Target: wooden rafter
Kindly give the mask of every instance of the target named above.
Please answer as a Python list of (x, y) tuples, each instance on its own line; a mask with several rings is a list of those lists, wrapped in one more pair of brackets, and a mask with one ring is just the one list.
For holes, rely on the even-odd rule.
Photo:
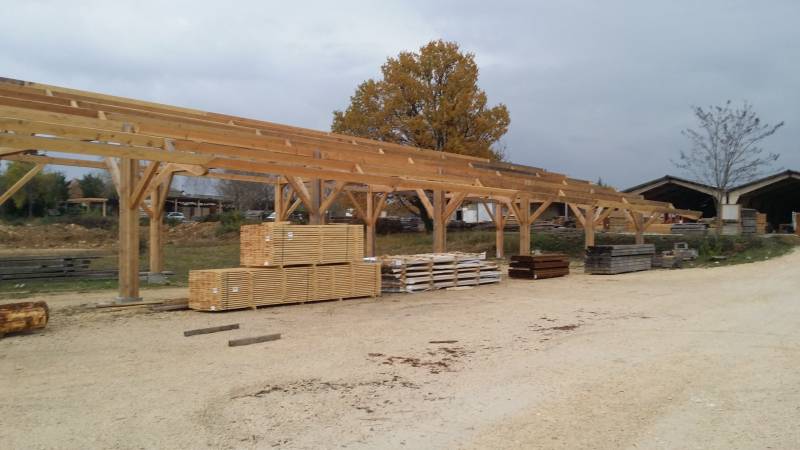
[(44, 166), (41, 164), (36, 164), (0, 196), (0, 205), (4, 204), (4, 203), (14, 195), (32, 179), (40, 172), (43, 170)]

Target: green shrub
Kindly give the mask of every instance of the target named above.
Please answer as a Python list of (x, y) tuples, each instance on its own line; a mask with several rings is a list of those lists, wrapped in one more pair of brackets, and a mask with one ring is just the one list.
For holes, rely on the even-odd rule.
[(222, 213), (219, 217), (219, 225), (217, 226), (216, 233), (218, 236), (230, 233), (239, 232), (240, 227), (245, 221), (243, 214), (238, 211), (230, 211)]

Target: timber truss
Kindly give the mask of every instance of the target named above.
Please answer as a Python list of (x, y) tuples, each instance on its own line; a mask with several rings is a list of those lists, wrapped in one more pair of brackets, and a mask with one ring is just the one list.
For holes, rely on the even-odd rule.
[(138, 298), (138, 210), (143, 209), (150, 217), (150, 272), (162, 272), (161, 230), (165, 201), (173, 176), (180, 175), (275, 184), (275, 209), (278, 221), (287, 219), (301, 204), (309, 213), (311, 223), (323, 223), (326, 211), (344, 194), (366, 225), (367, 253), (374, 256), (375, 224), (390, 195), (417, 195), (434, 225), (434, 251), (445, 251), (446, 224), (464, 200), (483, 203), (497, 226), (498, 256), (502, 255), (503, 226), (513, 216), (520, 225), (520, 254), (530, 252), (530, 226), (552, 202), (568, 204), (586, 231), (587, 245), (594, 243), (594, 227), (616, 210), (623, 211), (636, 228), (638, 241), (644, 229), (664, 213), (698, 219), (699, 212), (675, 209), (672, 204), (652, 201), (539, 168), (441, 152), (238, 117), (5, 78), (0, 78), (0, 159), (32, 162), (34, 168), (0, 196), (1, 205), (46, 165), (64, 165), (108, 170), (120, 197), (120, 298)]

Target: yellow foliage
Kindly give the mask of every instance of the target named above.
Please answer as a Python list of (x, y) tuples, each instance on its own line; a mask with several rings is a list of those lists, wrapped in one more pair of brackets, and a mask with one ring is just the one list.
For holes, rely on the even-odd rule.
[(502, 104), (488, 108), (486, 94), (477, 85), (479, 71), (472, 54), (462, 53), (456, 43), (438, 40), (421, 47), (418, 53), (402, 52), (395, 58), (388, 58), (382, 69), (383, 78), (377, 81), (370, 79), (359, 85), (351, 99), (351, 103), (345, 111), (335, 111), (332, 131), (340, 133), (448, 152), (502, 160), (502, 153), (493, 147), (508, 130), (510, 119), (506, 106)]

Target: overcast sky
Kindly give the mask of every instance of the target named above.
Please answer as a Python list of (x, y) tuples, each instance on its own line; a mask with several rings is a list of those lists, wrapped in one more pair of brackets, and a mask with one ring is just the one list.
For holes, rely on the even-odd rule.
[(458, 42), (464, 50), (474, 53), (481, 69), (480, 83), (492, 103), (506, 103), (513, 123), (505, 139), (508, 159), (591, 180), (602, 179), (621, 189), (667, 173), (682, 175), (670, 162), (687, 143), (680, 131), (694, 124), (690, 106), (749, 100), (766, 122), (786, 121), (786, 126), (764, 143), (768, 150), (782, 154), (778, 167), (800, 169), (800, 1), (537, 1), (513, 3), (493, 1), (319, 2), (221, 1), (146, 2), (2, 0), (4, 21), (0, 31), (0, 76), (108, 93), (325, 130), (330, 127), (333, 110), (345, 108), (357, 84), (378, 74), (384, 59), (403, 50), (415, 50), (428, 41), (441, 38)]

